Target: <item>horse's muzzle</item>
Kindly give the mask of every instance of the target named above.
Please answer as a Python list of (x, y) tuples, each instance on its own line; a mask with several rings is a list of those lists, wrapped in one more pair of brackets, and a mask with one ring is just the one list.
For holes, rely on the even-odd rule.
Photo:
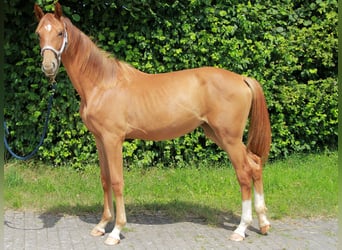
[(42, 64), (42, 70), (45, 74), (48, 77), (55, 76), (57, 72), (56, 73), (57, 68), (56, 67), (56, 63), (54, 62), (50, 62), (52, 63), (46, 64), (48, 63)]
[(43, 54), (42, 70), (46, 76), (50, 78), (54, 78), (57, 74), (58, 73), (59, 65), (58, 61), (55, 55), (52, 51), (47, 51), (46, 49)]

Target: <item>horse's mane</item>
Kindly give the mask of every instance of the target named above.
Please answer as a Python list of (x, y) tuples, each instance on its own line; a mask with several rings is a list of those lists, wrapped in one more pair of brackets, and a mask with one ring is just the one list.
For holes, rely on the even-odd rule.
[(124, 76), (129, 76), (126, 71), (134, 71), (134, 68), (128, 64), (119, 60), (109, 53), (104, 51), (97, 47), (93, 41), (79, 29), (73, 25), (69, 19), (63, 16), (63, 21), (65, 22), (69, 38), (72, 42), (68, 43), (67, 50), (69, 46), (70, 52), (74, 51), (75, 54), (71, 56), (73, 56), (75, 60), (77, 60), (80, 66), (80, 73), (86, 76), (94, 82), (94, 84), (100, 84), (111, 85), (116, 83), (119, 75)]

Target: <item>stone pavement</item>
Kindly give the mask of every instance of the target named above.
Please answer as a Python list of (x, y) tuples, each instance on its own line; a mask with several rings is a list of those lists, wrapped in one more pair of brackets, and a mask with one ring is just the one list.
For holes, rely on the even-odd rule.
[[(75, 216), (52, 214), (44, 214), (26, 211), (18, 211), (6, 210), (4, 217), (4, 249), (9, 250), (43, 250), (65, 249), (72, 250), (125, 249), (254, 249), (292, 249), (315, 249), (320, 250), (337, 249), (337, 238), (338, 224), (337, 219), (319, 219), (315, 220), (303, 219), (291, 219), (271, 221), (272, 225), (270, 233), (266, 236), (259, 235), (256, 220), (248, 230), (246, 240), (242, 242), (233, 242), (227, 239), (235, 228), (238, 221), (227, 218), (218, 226), (207, 225), (203, 220), (194, 218), (186, 221), (177, 222), (160, 214), (154, 215), (128, 216), (128, 223), (121, 236), (121, 243), (116, 246), (107, 246), (103, 244), (106, 236), (95, 238), (89, 235), (96, 222), (100, 219), (100, 215), (91, 214)], [(111, 230), (110, 226), (107, 231)]]

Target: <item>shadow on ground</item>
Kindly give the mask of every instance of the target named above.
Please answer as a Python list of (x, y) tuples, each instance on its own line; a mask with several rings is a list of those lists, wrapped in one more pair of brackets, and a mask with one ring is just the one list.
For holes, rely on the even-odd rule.
[[(234, 230), (239, 222), (241, 218), (230, 211), (225, 212), (191, 202), (178, 201), (176, 200), (165, 204), (158, 204), (154, 203), (146, 204), (126, 204), (126, 211), (128, 223), (151, 225), (170, 224), (182, 222), (189, 222), (220, 227), (230, 230)], [(83, 221), (90, 224), (96, 225), (101, 218), (103, 205), (101, 203), (89, 206), (83, 206), (79, 205), (75, 206), (61, 205), (54, 206), (47, 210), (39, 216), (45, 227), (53, 227), (64, 215), (77, 216)], [(112, 222), (107, 226), (106, 231), (111, 231), (114, 225)], [(259, 231), (252, 227), (251, 227), (251, 231)]]

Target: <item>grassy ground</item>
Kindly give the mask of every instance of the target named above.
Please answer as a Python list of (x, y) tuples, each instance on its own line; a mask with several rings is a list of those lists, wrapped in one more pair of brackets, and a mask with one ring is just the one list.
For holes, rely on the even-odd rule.
[[(184, 168), (151, 168), (147, 169), (135, 168), (125, 171), (125, 194), (127, 215), (146, 213), (164, 213), (176, 219), (182, 220), (192, 218), (201, 218), (209, 223), (216, 224), (220, 216), (235, 215), (240, 215), (241, 204), (239, 187), (233, 169), (229, 166), (191, 166)], [(5, 209), (28, 209), (55, 213), (78, 214), (91, 212), (102, 213), (102, 190), (99, 177), (99, 170), (97, 166), (88, 166), (84, 172), (79, 172), (66, 168), (54, 168), (34, 162), (25, 162), (11, 161), (5, 165), (5, 181), (4, 185)], [(332, 153), (298, 156), (292, 156), (285, 160), (269, 163), (264, 170), (264, 184), (266, 200), (270, 218), (275, 219), (286, 217), (337, 217), (338, 192), (337, 183), (337, 151)]]

